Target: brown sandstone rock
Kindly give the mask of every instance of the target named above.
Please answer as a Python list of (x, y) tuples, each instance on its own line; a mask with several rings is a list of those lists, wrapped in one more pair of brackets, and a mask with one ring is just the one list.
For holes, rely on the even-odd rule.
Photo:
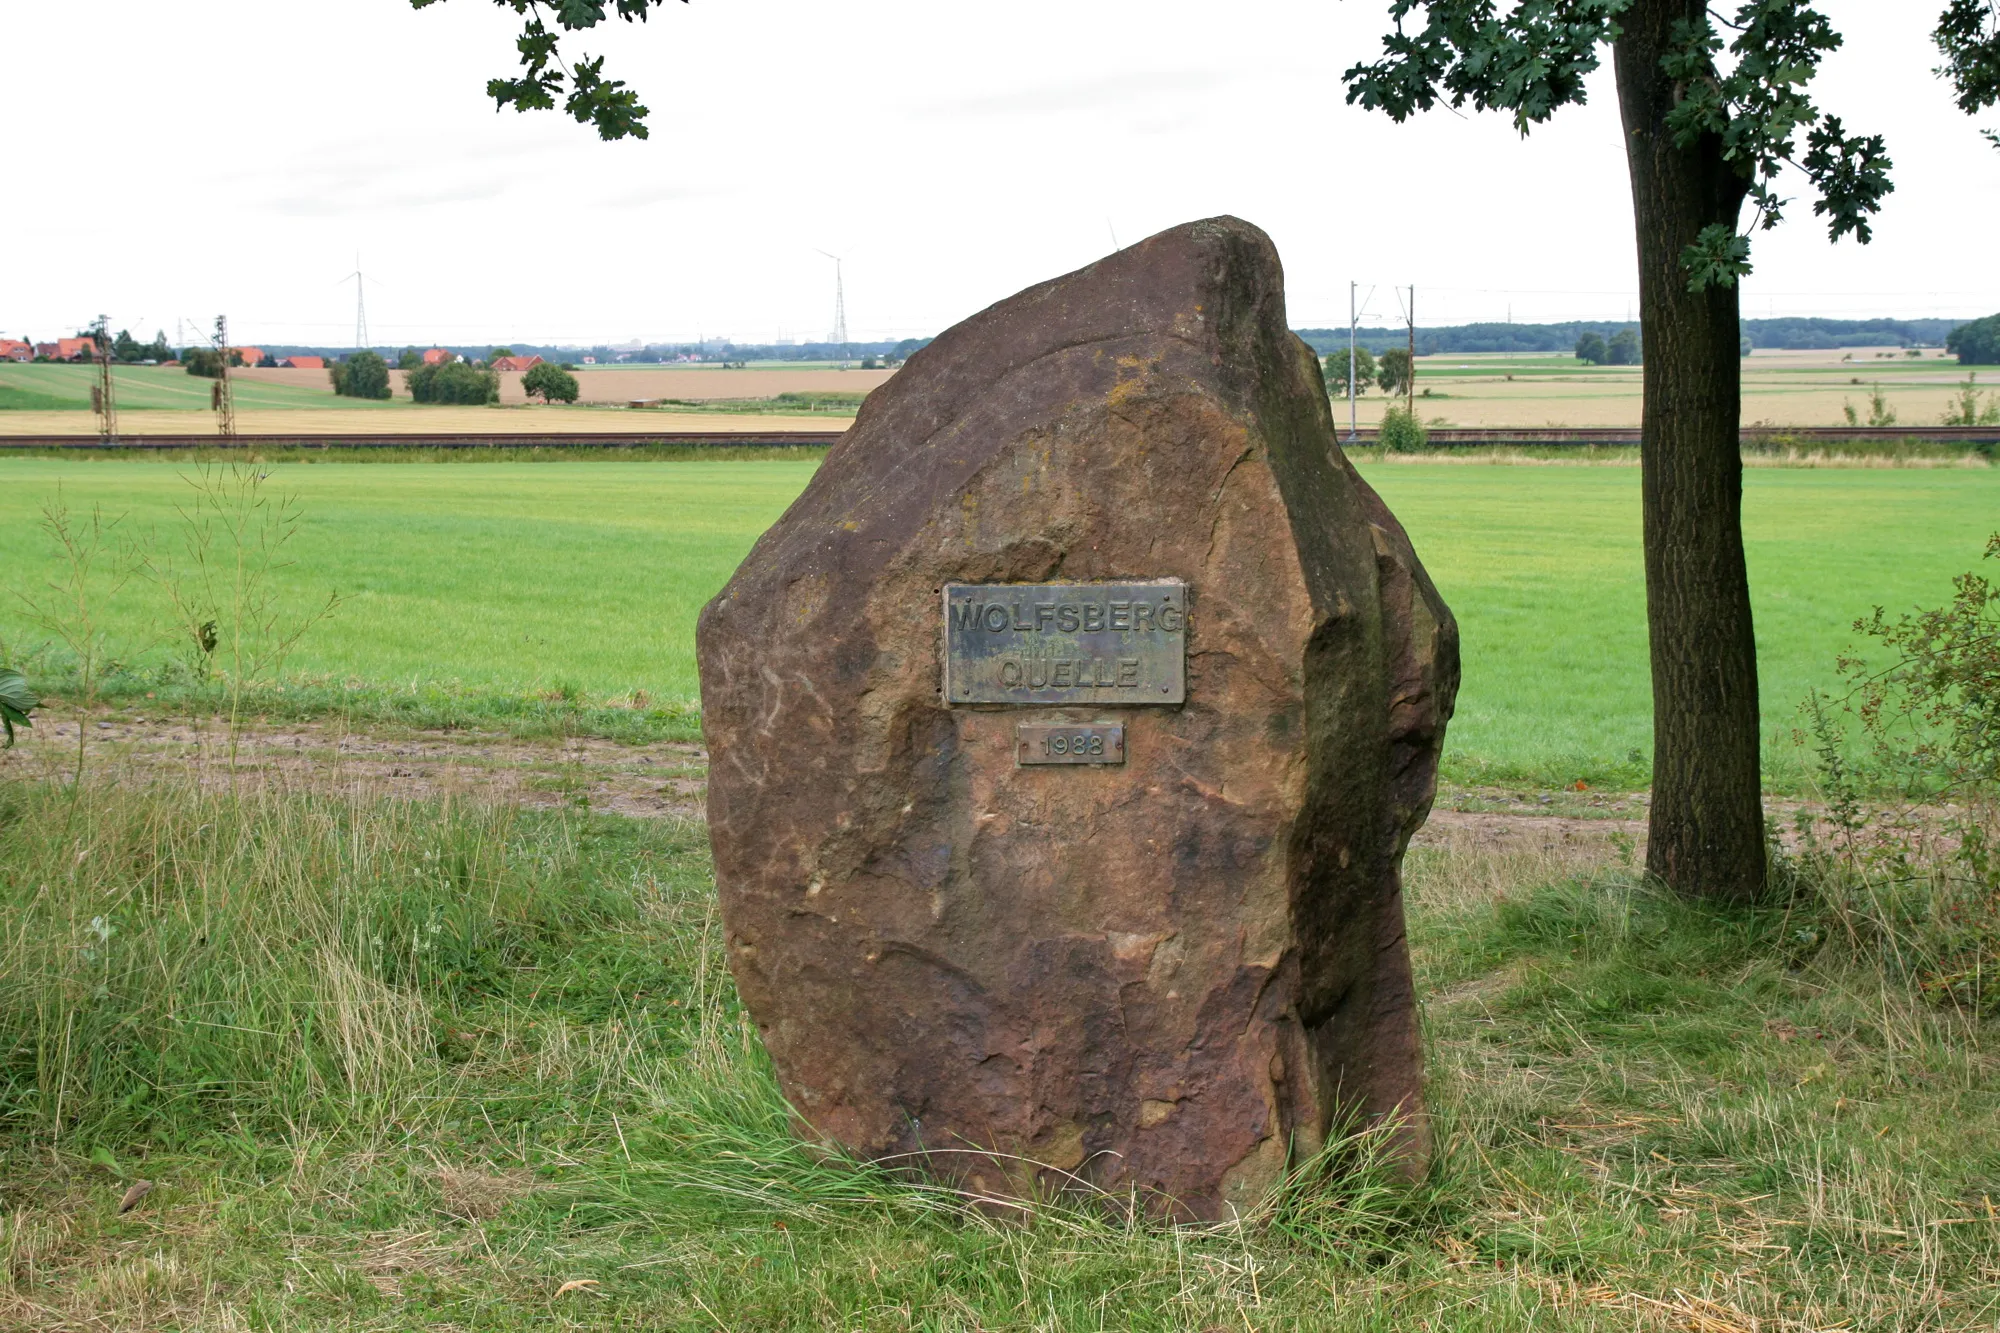
[[(1017, 1194), (1078, 1181), (1146, 1196), (1157, 1210), (1210, 1218), (1254, 1201), (1343, 1117), (1401, 1114), (1406, 1164), (1426, 1158), (1419, 1047), (1400, 886), (1401, 853), (1427, 813), (1458, 678), (1456, 627), (1392, 515), (1341, 454), (1314, 356), (1287, 328), (1278, 255), (1259, 229), (1229, 217), (1184, 225), (1003, 302), (946, 332), (873, 396), (810, 485), (702, 614), (698, 643), (710, 768), (709, 819), (732, 968), (805, 1131), (866, 1156), (915, 1162), (977, 1190)], [(941, 695), (942, 586), (1172, 579), (1187, 582), (1186, 703), (1132, 708), (948, 706)], [(1017, 722), (1123, 721), (1123, 765), (1016, 767)]]

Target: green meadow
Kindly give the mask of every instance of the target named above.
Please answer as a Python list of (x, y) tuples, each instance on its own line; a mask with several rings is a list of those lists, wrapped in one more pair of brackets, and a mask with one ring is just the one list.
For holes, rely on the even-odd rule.
[[(693, 627), (698, 610), (811, 476), (813, 462), (777, 461), (423, 466), (273, 466), (273, 484), (297, 495), (304, 517), (280, 582), (287, 600), (301, 609), (337, 591), (341, 607), (302, 642), (288, 669), (312, 678), (403, 689), (432, 686), (489, 693), (694, 701)], [(1463, 781), (1642, 783), (1651, 738), (1636, 467), (1369, 465), (1363, 469), (1402, 519), (1462, 627), (1465, 679), (1450, 744), (1451, 773)], [(1758, 469), (1746, 473), (1746, 529), (1756, 607), (1768, 752), (1778, 782), (1798, 768), (1791, 731), (1808, 690), (1834, 686), (1834, 656), (1855, 644), (1850, 623), (1879, 604), (1895, 609), (1943, 601), (1953, 575), (1974, 566), (1986, 535), (2000, 526), (2000, 473), (1985, 469)], [(57, 571), (39, 512), (55, 500), (117, 520), (120, 539), (171, 549), (191, 465), (22, 459), (0, 462), (0, 554), (15, 589), (33, 589)], [(159, 590), (138, 578), (104, 603), (115, 650), (140, 666), (170, 656)], [(33, 658), (45, 639), (12, 596), (0, 600), (0, 646)]]
[[(90, 365), (0, 363), (0, 410), (89, 410), (98, 370)], [(113, 369), (115, 400), (122, 410), (183, 409), (209, 411), (212, 381), (175, 367), (120, 366)], [(237, 379), (231, 391), (238, 409), (279, 409), (294, 408), (380, 410), (392, 405), (368, 400), (338, 397), (315, 389)]]

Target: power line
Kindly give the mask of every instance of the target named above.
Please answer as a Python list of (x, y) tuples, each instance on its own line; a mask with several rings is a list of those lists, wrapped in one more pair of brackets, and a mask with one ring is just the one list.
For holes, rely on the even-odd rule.
[(843, 258), (821, 250), (817, 252), (834, 261), (836, 266), (836, 297), (833, 332), (830, 341), (839, 346), (843, 363), (849, 359), (848, 329), (844, 301)]
[(98, 416), (100, 439), (106, 443), (114, 442), (117, 437), (116, 412), (112, 371), (112, 354), (111, 337), (108, 331), (108, 316), (100, 314), (90, 331), (96, 352), (98, 380), (92, 388), (92, 407)]
[(215, 324), (214, 340), (218, 356), (218, 377), (212, 386), (211, 397), (212, 407), (219, 415), (219, 434), (226, 440), (233, 439), (236, 434), (232, 387), (229, 375), (230, 349), (228, 339), (226, 316), (218, 315)]
[(340, 285), (351, 280), (356, 285), (355, 346), (357, 350), (366, 350), (370, 345), (365, 308), (365, 290), (366, 280), (361, 268), (359, 255), (357, 251), (356, 260), (356, 269), (350, 274), (340, 280)]

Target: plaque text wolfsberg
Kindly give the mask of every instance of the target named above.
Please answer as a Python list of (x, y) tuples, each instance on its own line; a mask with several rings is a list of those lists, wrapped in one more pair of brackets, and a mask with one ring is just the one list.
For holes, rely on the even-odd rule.
[(945, 642), (944, 691), (947, 703), (1023, 704), (1178, 704), (1185, 700), (1186, 584), (1178, 579), (1126, 583), (1021, 585), (947, 584), (944, 589)]

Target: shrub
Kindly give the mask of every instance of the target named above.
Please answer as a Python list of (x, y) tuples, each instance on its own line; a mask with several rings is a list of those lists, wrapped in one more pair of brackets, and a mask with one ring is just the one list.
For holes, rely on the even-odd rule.
[(580, 388), (575, 376), (555, 365), (545, 362), (530, 368), (523, 376), (522, 387), (526, 394), (541, 397), (545, 404), (557, 401), (573, 404), (579, 396)]
[(364, 350), (353, 354), (344, 360), (333, 363), (328, 369), (336, 395), (376, 400), (386, 400), (392, 396), (388, 366), (378, 353)]
[(1959, 326), (1952, 330), (1946, 339), (1946, 351), (1957, 355), (1960, 365), (2000, 364), (2000, 313)]
[(498, 372), (476, 368), (466, 363), (456, 361), (418, 367), (408, 373), (407, 382), (414, 400), (420, 403), (486, 405), (499, 402)]
[[(1975, 571), (1954, 578), (1955, 595), (1947, 605), (1890, 618), (1881, 607), (1854, 627), (1890, 654), (1888, 665), (1871, 667), (1855, 656), (1838, 662), (1850, 692), (1837, 702), (1809, 696), (1805, 716), (1829, 807), (1800, 815), (1807, 864), (1816, 870), (1822, 900), (1832, 885), (1841, 925), (1850, 937), (1865, 931), (1891, 948), (1934, 996), (1986, 1009), (2000, 999), (2000, 587)], [(1870, 808), (1869, 798), (1887, 792), (1915, 803), (1903, 809)], [(1844, 723), (1858, 720), (1865, 748), (1851, 758)], [(1986, 559), (2000, 559), (2000, 532), (1986, 546)]]
[(1974, 372), (1960, 385), (1956, 397), (1941, 419), (1943, 426), (1977, 426), (2000, 425), (2000, 394), (1988, 394), (1983, 406), (1977, 388), (1977, 378)]
[(1587, 365), (1604, 365), (1608, 358), (1608, 350), (1604, 338), (1596, 332), (1585, 332), (1577, 341), (1574, 352), (1575, 358)]
[(1428, 433), (1421, 420), (1414, 412), (1392, 406), (1385, 414), (1379, 431), (1378, 440), (1384, 449), (1393, 452), (1416, 452), (1428, 446)]
[(181, 357), (187, 374), (210, 378), (220, 378), (225, 367), (225, 361), (222, 353), (216, 349), (204, 348), (193, 348), (184, 352)]

